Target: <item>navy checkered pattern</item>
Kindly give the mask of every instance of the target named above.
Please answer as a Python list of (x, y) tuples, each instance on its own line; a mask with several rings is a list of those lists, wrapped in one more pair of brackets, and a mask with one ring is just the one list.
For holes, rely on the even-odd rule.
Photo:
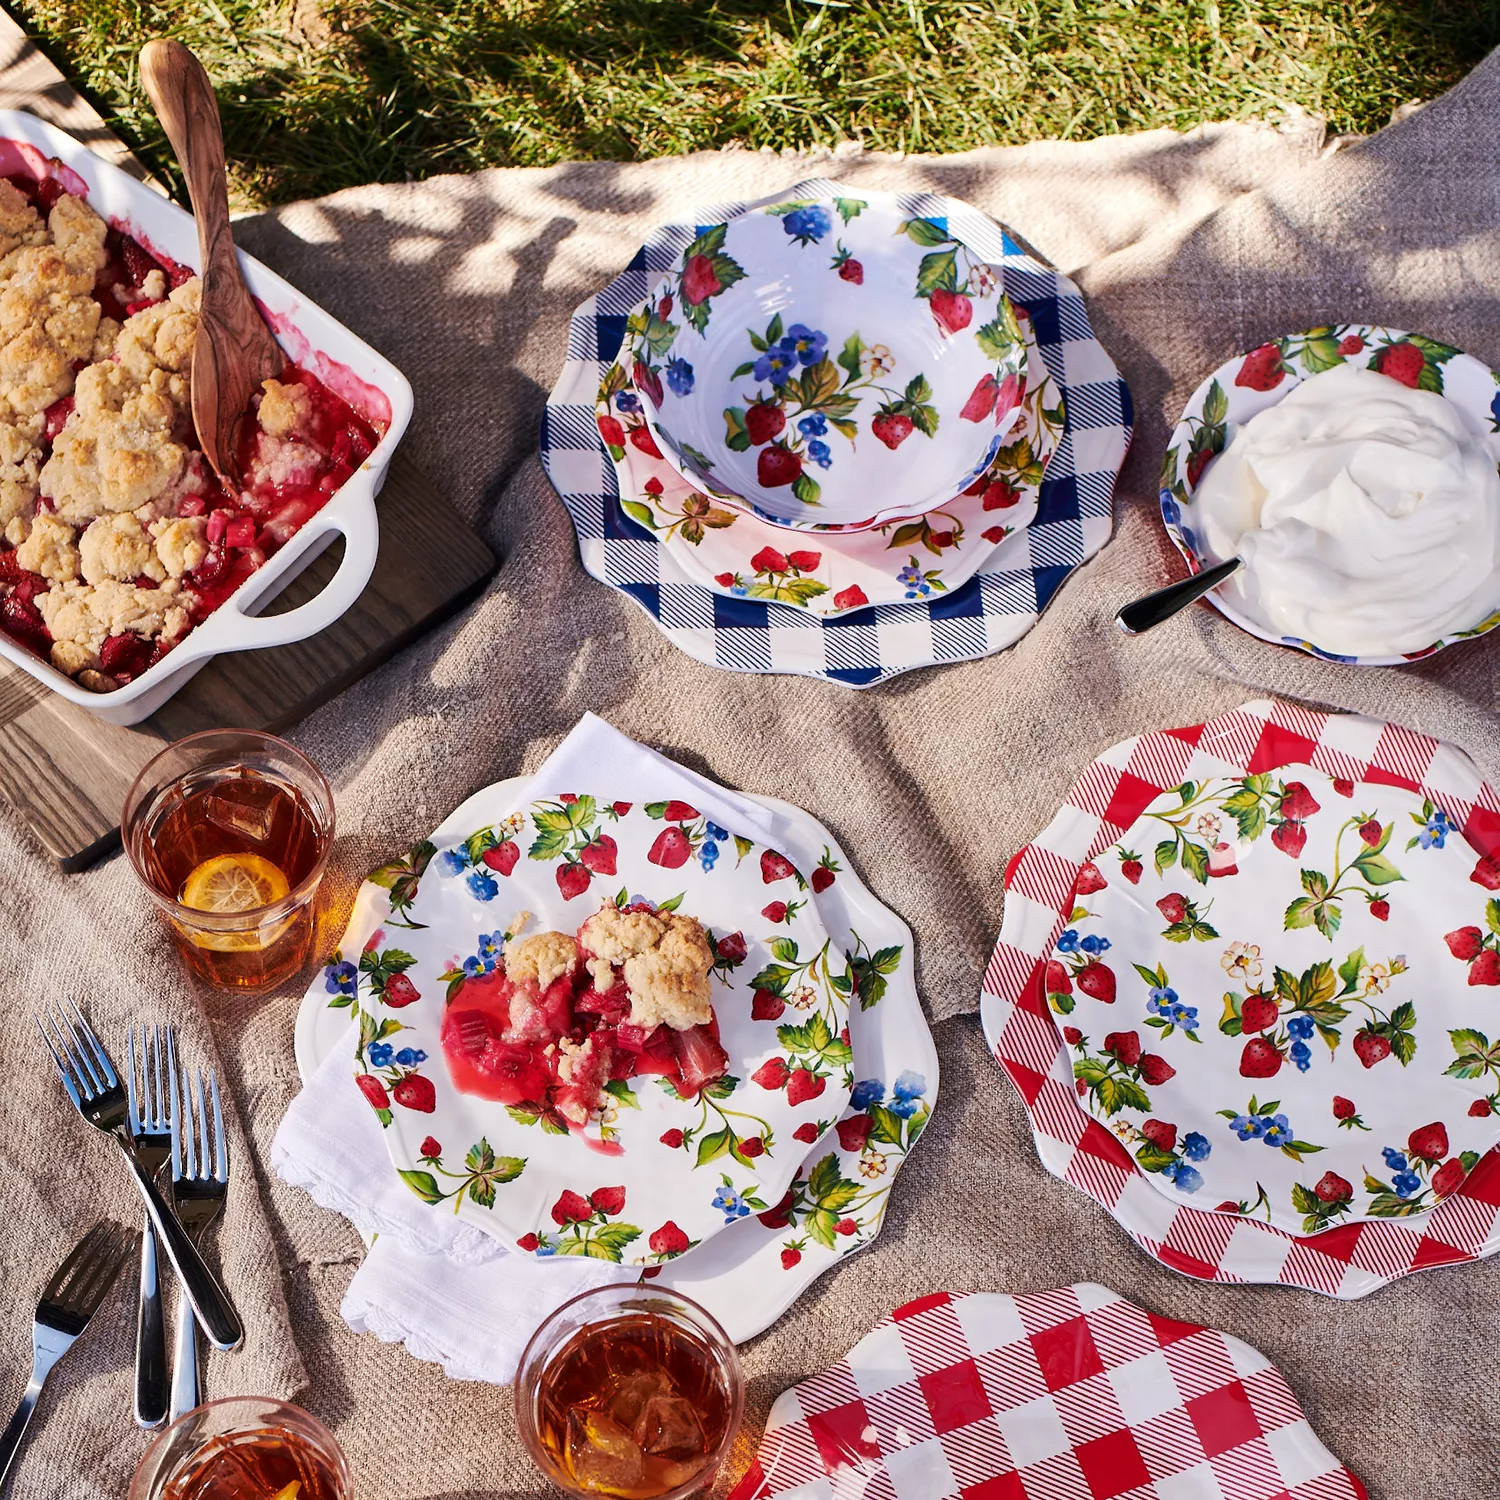
[(898, 195), (901, 212), (937, 222), (998, 268), (1006, 295), (1029, 313), (1042, 356), (1064, 393), (1065, 430), (1045, 472), (1034, 523), (998, 545), (985, 567), (963, 586), (928, 601), (874, 606), (826, 620), (787, 605), (722, 596), (687, 579), (665, 548), (621, 509), (617, 477), (595, 423), (596, 394), (603, 374), (621, 349), (628, 312), (647, 297), (701, 229), (765, 204), (792, 199), (826, 199), (848, 190), (814, 179), (755, 203), (726, 203), (702, 210), (700, 224), (662, 226), (609, 285), (577, 310), (570, 324), (566, 364), (546, 408), (541, 435), (542, 463), (574, 522), (586, 571), (635, 600), (675, 644), (700, 662), (734, 671), (794, 673), (863, 688), (925, 665), (977, 658), (1005, 648), (1026, 633), (1071, 571), (1100, 549), (1111, 533), (1113, 488), (1131, 438), (1132, 402), (1122, 377), (1093, 334), (1081, 294), (1072, 282), (1022, 249), (1003, 228), (967, 204), (934, 194)]

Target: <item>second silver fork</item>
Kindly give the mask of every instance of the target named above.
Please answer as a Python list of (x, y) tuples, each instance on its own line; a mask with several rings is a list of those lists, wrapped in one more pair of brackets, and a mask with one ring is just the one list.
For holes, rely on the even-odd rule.
[[(171, 1156), (176, 1087), (175, 1041), (172, 1028), (140, 1027), (140, 1059), (138, 1071), (135, 1029), (127, 1034), (127, 1126), (141, 1164), (155, 1178)], [(144, 1223), (141, 1244), (134, 1405), (136, 1424), (149, 1430), (159, 1427), (168, 1416), (169, 1380), (157, 1237), (148, 1214)]]
[[(208, 1090), (212, 1103), (212, 1130), (205, 1101), (203, 1071), (196, 1071), (196, 1087), (190, 1092), (187, 1066), (172, 1074), (173, 1114), (171, 1157), (174, 1201), (180, 1221), (195, 1245), (201, 1245), (203, 1233), (221, 1211), (227, 1194), (229, 1165), (216, 1070), (210, 1069)], [(171, 1418), (173, 1422), (200, 1403), (197, 1351), (197, 1324), (190, 1299), (179, 1289), (175, 1353), (171, 1387)]]

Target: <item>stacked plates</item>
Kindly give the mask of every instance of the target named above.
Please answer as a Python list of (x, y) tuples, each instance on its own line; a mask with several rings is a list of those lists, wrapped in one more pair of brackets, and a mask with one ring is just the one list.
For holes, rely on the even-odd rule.
[[(824, 1270), (870, 1243), (881, 1227), (895, 1176), (919, 1138), (937, 1098), (938, 1062), (916, 992), (911, 932), (858, 881), (831, 835), (801, 810), (766, 798), (776, 849), (724, 835), (683, 804), (628, 805), (584, 786), (564, 800), (532, 801), (529, 781), (513, 778), (468, 799), (408, 859), (386, 866), (363, 885), (340, 950), (308, 993), (298, 1017), (297, 1060), (305, 1078), (332, 1052), (345, 1052), (381, 1121), (393, 1168), (417, 1197), (535, 1263), (582, 1256), (626, 1266), (694, 1295), (740, 1340), (766, 1328)], [(705, 921), (718, 942), (714, 1008), (733, 1074), (688, 1103), (645, 1077), (610, 1085), (615, 1100), (589, 1141), (560, 1132), (545, 1117), (456, 1092), (441, 1057), (441, 1017), (502, 962), (506, 929), (519, 906), (538, 912), (539, 926), (574, 927), (604, 900), (675, 902)], [(556, 881), (558, 857), (538, 853), (540, 833), (566, 824), (571, 842), (592, 848), (585, 890)]]
[(585, 568), (642, 605), (674, 642), (697, 659), (734, 670), (791, 672), (865, 686), (922, 665), (987, 655), (1022, 636), (1064, 578), (1109, 537), (1114, 482), (1130, 438), (1130, 395), (1091, 331), (1079, 291), (972, 207), (934, 195), (881, 195), (813, 180), (758, 203), (722, 206), (658, 231), (616, 281), (575, 313), (566, 368), (552, 396), (542, 434), (543, 463), (574, 519)]

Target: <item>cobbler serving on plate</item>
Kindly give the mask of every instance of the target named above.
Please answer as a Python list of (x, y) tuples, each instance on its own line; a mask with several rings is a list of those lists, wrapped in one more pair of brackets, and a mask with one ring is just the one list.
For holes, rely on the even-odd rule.
[(467, 980), (451, 1000), (442, 1026), (442, 1045), (450, 1074), (457, 1089), (511, 1106), (530, 1106), (573, 1131), (584, 1129), (610, 1102), (606, 1084), (641, 1074), (663, 1075), (686, 1100), (726, 1073), (728, 1064), (709, 995), (714, 953), (706, 928), (690, 915), (634, 904), (622, 907), (606, 905), (571, 935), (550, 930), (511, 940), (502, 967), (481, 978)]
[(200, 453), (191, 415), (191, 363), (198, 322), (200, 281), (189, 269), (152, 253), (53, 180), (0, 177), (0, 629), (90, 690), (110, 692), (146, 672), (224, 601), (331, 497), (376, 447), (378, 429), (306, 371), (291, 365), (257, 396), (237, 454), (242, 487), (231, 491), (215, 476)]

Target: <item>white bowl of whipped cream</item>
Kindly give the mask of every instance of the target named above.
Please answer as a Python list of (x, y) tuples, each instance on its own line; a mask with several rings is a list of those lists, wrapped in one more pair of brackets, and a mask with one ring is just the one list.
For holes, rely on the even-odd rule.
[(1308, 330), (1260, 346), (1222, 366), (1197, 389), (1173, 432), (1162, 475), (1160, 502), (1166, 529), (1194, 573), (1237, 556), (1244, 566), (1206, 597), (1225, 616), (1254, 636), (1352, 665), (1389, 665), (1409, 661), (1494, 628), (1500, 615), (1500, 378), (1483, 363), (1445, 343), (1391, 329), (1346, 324)]

